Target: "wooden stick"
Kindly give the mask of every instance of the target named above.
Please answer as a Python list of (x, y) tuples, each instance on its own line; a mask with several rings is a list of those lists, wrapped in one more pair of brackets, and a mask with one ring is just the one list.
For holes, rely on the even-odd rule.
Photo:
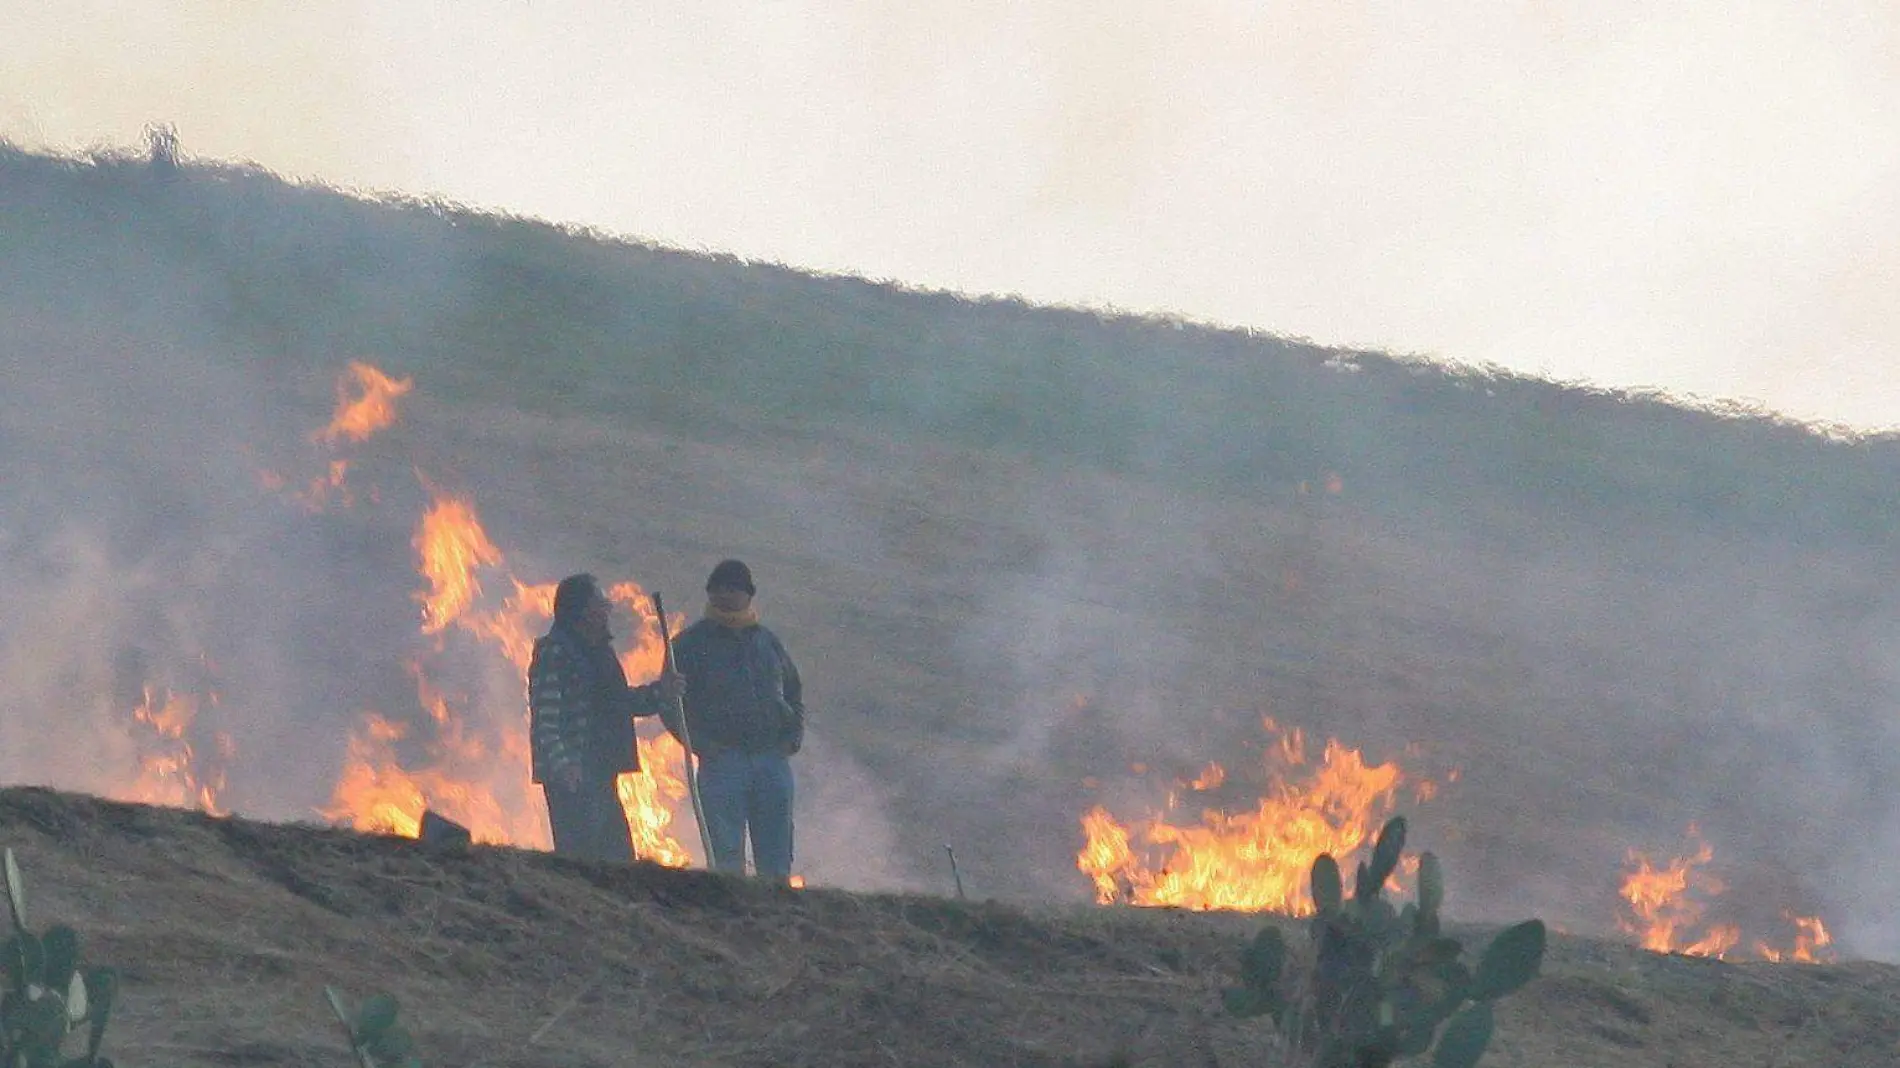
[[(695, 760), (682, 697), (674, 701), (679, 738), (684, 750), (685, 776), (694, 817), (699, 830), (707, 868), (712, 868), (714, 863), (712, 845), (702, 805)], [(664, 647), (663, 671), (676, 670), (672, 641), (661, 596), (657, 590), (650, 595)]]
[(952, 845), (946, 843), (944, 847), (948, 856), (958, 899), (963, 901), (965, 897), (964, 887)]

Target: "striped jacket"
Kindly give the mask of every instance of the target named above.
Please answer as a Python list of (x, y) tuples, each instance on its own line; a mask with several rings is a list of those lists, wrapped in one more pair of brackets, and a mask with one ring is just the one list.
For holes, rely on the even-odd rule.
[(528, 693), (532, 781), (539, 783), (555, 778), (569, 767), (579, 767), (584, 781), (600, 782), (639, 768), (632, 720), (660, 713), (657, 685), (630, 687), (609, 642), (590, 642), (568, 627), (558, 624), (536, 641), (528, 672)]

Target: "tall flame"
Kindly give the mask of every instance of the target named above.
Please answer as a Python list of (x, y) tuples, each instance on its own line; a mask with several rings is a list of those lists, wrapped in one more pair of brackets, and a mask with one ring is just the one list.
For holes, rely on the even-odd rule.
[(1713, 860), (1713, 850), (1692, 826), (1688, 833), (1697, 846), (1692, 853), (1677, 856), (1660, 867), (1646, 854), (1631, 848), (1626, 855), (1630, 868), (1624, 875), (1620, 892), (1628, 907), (1627, 914), (1619, 918), (1619, 928), (1636, 937), (1642, 948), (1659, 952), (1721, 957), (1739, 938), (1739, 932), (1720, 925), (1703, 937), (1691, 939), (1690, 934), (1701, 921), (1706, 907), (1698, 895), (1717, 895), (1725, 889), (1723, 882), (1699, 868)]
[(462, 615), (481, 595), (482, 589), (477, 570), (502, 564), (502, 553), (490, 540), (478, 520), (472, 504), (461, 498), (438, 495), (420, 521), (412, 542), (420, 558), (420, 569), (431, 589), (415, 596), (423, 608), (422, 630), (428, 634), (440, 633)]
[(204, 761), (189, 736), (200, 710), (200, 699), (191, 694), (145, 687), (142, 700), (132, 711), (128, 729), (138, 753), (138, 771), (130, 781), (110, 791), (115, 799), (175, 807), (198, 809), (214, 815), (227, 814), (219, 796), (225, 788), (228, 766), (235, 756), (235, 746), (228, 733), (213, 734), (215, 756)]
[[(551, 841), (539, 799), (529, 791), (530, 753), (525, 715), (511, 715), (478, 731), (454, 710), (454, 702), (433, 687), (420, 665), (412, 665), (420, 700), (434, 723), (428, 740), (406, 738), (406, 731), (383, 717), (367, 713), (351, 743), (345, 770), (324, 815), (361, 829), (415, 836), (425, 807), (469, 827), (479, 842), (547, 848)], [(551, 618), (555, 584), (526, 584), (506, 571), (505, 556), (487, 535), (472, 504), (463, 498), (437, 492), (418, 524), (412, 543), (428, 590), (415, 595), (423, 610), (421, 631), (438, 636), (453, 627), (474, 637), (505, 660), (516, 674), (527, 671), (535, 639)], [(693, 858), (669, 830), (685, 793), (683, 751), (669, 735), (636, 740), (642, 772), (620, 776), (616, 786), (632, 832), (637, 855), (669, 866), (687, 866)], [(632, 582), (610, 585), (607, 596), (633, 611), (639, 623), (637, 641), (620, 657), (630, 680), (641, 681), (657, 676), (664, 651), (643, 591)], [(485, 569), (508, 591), (498, 602), (486, 592), (481, 579)], [(403, 746), (420, 753), (421, 761), (403, 762)]]
[[(198, 698), (188, 694), (167, 692), (162, 699), (148, 688), (143, 702), (131, 711), (128, 727), (141, 754), (138, 776), (118, 792), (127, 799), (198, 808), (215, 813), (224, 811), (218, 797), (227, 782), (224, 769), (235, 756), (235, 746), (227, 734), (212, 735), (216, 759), (198, 751), (187, 734), (198, 713)], [(362, 361), (352, 361), (336, 381), (337, 407), (329, 424), (309, 437), (314, 443), (335, 447), (346, 441), (361, 443), (396, 421), (395, 399), (413, 389), (413, 379), (393, 377)], [(301, 489), (291, 489), (291, 480), (273, 471), (258, 471), (259, 484), (270, 493), (282, 493), (309, 512), (321, 512), (332, 504), (350, 508), (356, 499), (348, 485), (349, 460), (333, 456), (323, 461), (322, 473), (308, 477)]]
[[(1362, 848), (1390, 813), (1403, 772), (1395, 763), (1367, 765), (1360, 751), (1329, 739), (1320, 763), (1298, 779), (1291, 773), (1307, 767), (1303, 734), (1298, 729), (1282, 733), (1267, 755), (1270, 788), (1254, 810), (1235, 814), (1212, 809), (1201, 812), (1198, 823), (1179, 826), (1158, 813), (1126, 827), (1099, 805), (1082, 817), (1085, 844), (1075, 863), (1095, 884), (1098, 901), (1204, 909), (1269, 910), (1301, 915), (1312, 912), (1309, 888), (1311, 864), (1322, 852), (1343, 858)], [(1226, 780), (1225, 768), (1211, 763), (1189, 787), (1208, 790)]]

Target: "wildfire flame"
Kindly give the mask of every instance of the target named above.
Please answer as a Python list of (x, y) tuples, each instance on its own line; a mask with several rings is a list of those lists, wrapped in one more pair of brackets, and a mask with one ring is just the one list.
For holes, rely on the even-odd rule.
[[(1265, 726), (1278, 737), (1265, 756), (1271, 785), (1256, 809), (1235, 815), (1209, 808), (1192, 824), (1167, 822), (1180, 797), (1171, 794), (1164, 812), (1125, 825), (1099, 805), (1080, 819), (1086, 844), (1075, 860), (1103, 902), (1309, 914), (1308, 876), (1313, 859), (1324, 852), (1344, 860), (1364, 846), (1389, 814), (1404, 775), (1396, 763), (1367, 765), (1360, 751), (1329, 739), (1319, 765), (1308, 766), (1301, 731), (1281, 731), (1270, 719)], [(478, 842), (546, 848), (551, 840), (539, 799), (530, 788), (526, 718), (515, 707), (492, 722), (470, 721), (468, 698), (440, 691), (419, 660), (410, 664), (426, 723), (363, 712), (325, 816), (360, 829), (416, 837), (426, 809), (465, 824)], [(426, 590), (417, 593), (423, 635), (440, 639), (452, 627), (473, 637), (517, 672), (525, 672), (537, 634), (551, 618), (554, 583), (526, 584), (507, 571), (505, 556), (484, 531), (471, 501), (433, 490), (412, 541)], [(148, 686), (124, 724), (138, 754), (138, 773), (111, 795), (124, 800), (227, 813), (221, 797), (236, 748), (227, 734), (194, 731), (201, 706), (218, 698)], [(1704, 870), (1714, 852), (1690, 827), (1697, 848), (1662, 865), (1632, 849), (1621, 891), (1628, 913), (1618, 924), (1648, 950), (1721, 957), (1742, 943), (1739, 926), (1704, 923), (1704, 897), (1722, 894), (1722, 883)], [(683, 751), (670, 734), (636, 741), (643, 773), (621, 776), (616, 786), (640, 857), (685, 867), (693, 858), (670, 830), (686, 794)], [(336, 412), (309, 440), (330, 447), (366, 440), (396, 421), (396, 401), (414, 386), (357, 360), (338, 379)], [(643, 589), (625, 581), (608, 587), (608, 597), (636, 614), (636, 640), (620, 657), (630, 680), (643, 681), (658, 674), (664, 647)], [(1788, 911), (1793, 943), (1783, 949), (1757, 940), (1752, 951), (1765, 961), (1811, 962), (1831, 958), (1832, 936), (1820, 918)], [(351, 505), (347, 460), (334, 457), (292, 497), (315, 512), (331, 502)], [(1211, 763), (1179, 788), (1200, 794), (1220, 790), (1230, 777), (1223, 765)], [(264, 489), (285, 492), (291, 481), (270, 471), (258, 473)], [(1417, 801), (1432, 799), (1437, 785), (1421, 779), (1411, 783)], [(1344, 487), (1329, 473), (1324, 491), (1337, 495)]]
[(342, 459), (332, 459), (328, 463), (324, 473), (310, 478), (302, 489), (291, 491), (287, 477), (271, 471), (260, 471), (257, 476), (261, 487), (270, 492), (283, 494), (303, 507), (306, 511), (314, 513), (324, 511), (333, 503), (345, 509), (355, 506), (356, 496), (347, 483), (349, 461)]
[[(380, 715), (368, 714), (351, 742), (346, 768), (323, 815), (359, 829), (416, 836), (425, 807), (466, 826), (479, 842), (545, 848), (552, 843), (539, 800), (528, 791), (530, 760), (526, 715), (514, 715), (476, 732), (418, 666), (412, 666), (420, 700), (435, 724), (427, 743), (405, 738), (406, 732)], [(519, 673), (527, 670), (535, 640), (551, 618), (555, 584), (526, 584), (505, 571), (505, 556), (487, 535), (470, 501), (436, 491), (411, 540), (428, 590), (415, 595), (422, 608), (421, 632), (438, 636), (453, 627), (478, 639)], [(631, 827), (637, 856), (671, 866), (686, 867), (693, 858), (669, 830), (686, 795), (683, 749), (668, 735), (636, 740), (642, 772), (619, 777), (617, 791)], [(607, 596), (636, 613), (639, 639), (620, 657), (630, 680), (643, 681), (658, 675), (664, 648), (642, 589), (627, 581), (609, 586)], [(509, 591), (497, 604), (487, 595), (480, 578), (483, 570), (493, 571)], [(398, 748), (406, 741), (422, 758), (405, 765)]]
[(692, 861), (691, 854), (669, 831), (679, 807), (688, 798), (684, 775), (684, 748), (669, 734), (662, 733), (651, 739), (637, 739), (642, 773), (620, 775), (616, 783), (619, 797), (631, 828), (636, 856), (670, 867), (688, 867)]
[[(413, 388), (412, 378), (395, 379), (365, 362), (352, 361), (336, 381), (337, 406), (329, 424), (308, 436), (311, 442), (334, 449), (347, 442), (362, 443), (397, 421), (395, 400)], [(356, 496), (347, 483), (350, 460), (334, 456), (326, 461), (322, 473), (305, 478), (302, 488), (290, 489), (292, 479), (269, 469), (257, 472), (260, 485), (268, 492), (283, 494), (311, 513), (324, 511), (333, 504), (346, 509), (355, 506)], [(369, 497), (377, 499), (373, 487)]]
[(412, 542), (420, 557), (420, 569), (431, 590), (415, 595), (423, 610), (422, 630), (427, 634), (438, 634), (459, 618), (483, 592), (477, 573), (480, 568), (501, 565), (503, 554), (489, 539), (468, 500), (438, 495), (420, 522)]
[(164, 806), (199, 809), (214, 815), (228, 814), (218, 799), (226, 784), (226, 768), (235, 755), (235, 745), (228, 734), (214, 734), (216, 757), (202, 770), (196, 750), (188, 735), (199, 713), (200, 702), (196, 695), (145, 688), (141, 703), (132, 710), (130, 728), (139, 756), (138, 772), (132, 780), (110, 794), (116, 799)]
[[(1309, 888), (1311, 863), (1323, 852), (1344, 859), (1367, 843), (1390, 813), (1403, 774), (1396, 763), (1367, 765), (1360, 751), (1329, 739), (1319, 765), (1308, 768), (1302, 731), (1282, 731), (1266, 757), (1271, 786), (1254, 810), (1236, 814), (1204, 809), (1197, 824), (1177, 826), (1160, 813), (1126, 826), (1099, 805), (1080, 820), (1086, 844), (1076, 859), (1077, 867), (1093, 881), (1099, 902), (1202, 909), (1269, 910), (1304, 916), (1312, 911)], [(1189, 787), (1203, 790), (1226, 780), (1226, 769), (1211, 763)]]
[(1832, 937), (1818, 916), (1797, 916), (1791, 910), (1782, 914), (1795, 928), (1794, 945), (1786, 950), (1779, 950), (1765, 943), (1756, 943), (1756, 952), (1764, 960), (1772, 962), (1815, 963), (1831, 960), (1833, 955), (1827, 948), (1832, 945)]
[[(1701, 868), (1712, 861), (1715, 853), (1693, 825), (1687, 830), (1694, 849), (1660, 866), (1647, 855), (1631, 848), (1620, 892), (1628, 908), (1618, 920), (1619, 929), (1634, 936), (1642, 948), (1656, 952), (1726, 959), (1742, 941), (1741, 927), (1732, 923), (1711, 923), (1703, 927), (1708, 901), (1727, 889), (1721, 880)], [(1787, 910), (1783, 915), (1796, 927), (1793, 946), (1783, 951), (1761, 941), (1754, 944), (1755, 954), (1766, 961), (1816, 962), (1832, 940), (1819, 917), (1804, 917)]]
[(1720, 880), (1699, 869), (1713, 859), (1713, 850), (1692, 827), (1689, 832), (1697, 847), (1693, 853), (1680, 856), (1659, 867), (1648, 855), (1631, 848), (1626, 857), (1631, 869), (1625, 873), (1620, 892), (1628, 906), (1628, 915), (1619, 918), (1619, 928), (1636, 937), (1642, 948), (1657, 952), (1690, 953), (1719, 956), (1735, 944), (1739, 931), (1731, 938), (1726, 928), (1718, 928), (1702, 939), (1688, 941), (1685, 934), (1701, 922), (1705, 907), (1695, 894), (1720, 894), (1725, 888)]
[(337, 408), (329, 424), (312, 435), (313, 442), (336, 445), (344, 440), (362, 442), (396, 422), (395, 400), (413, 389), (413, 379), (391, 377), (379, 369), (362, 361), (351, 361), (336, 384)]

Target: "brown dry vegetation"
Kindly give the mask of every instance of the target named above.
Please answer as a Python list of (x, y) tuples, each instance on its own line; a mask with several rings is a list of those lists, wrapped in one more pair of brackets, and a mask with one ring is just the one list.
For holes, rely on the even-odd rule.
[[(428, 1065), (497, 1068), (616, 1066), (1106, 1065), (1119, 1055), (1134, 1065), (1270, 1065), (1264, 1029), (1222, 1016), (1217, 990), (1235, 979), (1236, 947), (1258, 920), (1235, 915), (1128, 909), (1032, 908), (933, 897), (776, 890), (745, 880), (646, 866), (603, 868), (505, 848), (448, 853), (407, 841), (118, 804), (34, 789), (0, 792), (0, 840), (16, 850), (27, 877), (33, 922), (75, 924), (89, 959), (121, 968), (125, 986), (108, 1047), (123, 1065), (346, 1065), (348, 1053), (320, 996), (325, 983), (359, 996), (383, 989), (396, 995)], [(1507, 1001), (1488, 1064), (1498, 1068), (1736, 1068), (1803, 1065), (1886, 1066), (1900, 1056), (1900, 970), (1881, 965), (1805, 966), (1739, 965), (1642, 953), (1614, 943), (1556, 936), (1542, 978)]]

